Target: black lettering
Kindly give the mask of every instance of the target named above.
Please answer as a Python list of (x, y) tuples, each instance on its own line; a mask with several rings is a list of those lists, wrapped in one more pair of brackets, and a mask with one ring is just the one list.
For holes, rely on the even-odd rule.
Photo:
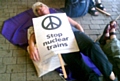
[(43, 42), (43, 46), (45, 46), (49, 44), (56, 43), (57, 42), (68, 41), (68, 37), (64, 38), (54, 38), (56, 39), (49, 40), (45, 42)]
[(61, 37), (62, 35), (62, 33), (57, 33), (59, 34), (49, 34), (46, 36), (48, 40), (49, 39), (55, 37)]
[(50, 50), (52, 49), (52, 46), (47, 46), (47, 49)]
[(60, 33), (59, 32), (58, 37), (61, 37), (62, 35), (62, 33)]
[(50, 37), (49, 33), (46, 37), (47, 37), (48, 40)]
[(58, 47), (58, 44), (55, 44), (51, 47), (56, 48)]
[(68, 37), (64, 38), (62, 38), (62, 41), (68, 41)]
[(65, 47), (69, 45), (66, 43), (59, 43), (49, 46), (47, 46), (48, 51), (49, 50), (52, 50), (54, 48)]

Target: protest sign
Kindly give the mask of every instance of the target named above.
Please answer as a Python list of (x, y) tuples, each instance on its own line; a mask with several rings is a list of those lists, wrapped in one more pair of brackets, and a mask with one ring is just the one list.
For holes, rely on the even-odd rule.
[[(37, 45), (41, 60), (39, 64), (37, 64), (41, 67), (39, 68), (45, 71), (41, 71), (43, 72), (40, 76), (44, 75), (45, 74), (50, 71), (54, 70), (55, 68), (60, 67), (60, 64), (59, 59), (57, 55), (57, 54), (62, 53), (66, 53), (79, 51), (79, 49), (76, 42), (74, 35), (72, 31), (71, 26), (65, 13), (58, 13), (54, 14), (50, 14), (35, 18), (33, 18), (33, 24), (35, 33), (36, 41), (36, 45)], [(45, 66), (45, 70), (44, 68)]]

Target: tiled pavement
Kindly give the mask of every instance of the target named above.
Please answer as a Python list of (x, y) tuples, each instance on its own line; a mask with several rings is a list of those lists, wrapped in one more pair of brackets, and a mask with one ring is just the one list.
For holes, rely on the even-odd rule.
[[(37, 77), (35, 69), (32, 62), (29, 58), (28, 53), (22, 49), (16, 46), (15, 46), (8, 41), (0, 34), (0, 81), (63, 81), (58, 75), (55, 71), (51, 72), (40, 78)], [(107, 10), (111, 15), (110, 17), (100, 13), (99, 16), (92, 16), (89, 14), (85, 15), (84, 17), (74, 18), (72, 18), (82, 25), (84, 29), (86, 34), (92, 38), (94, 40), (101, 34), (106, 24), (110, 22), (109, 21), (116, 18), (120, 13), (120, 0), (102, 0), (102, 1), (105, 6)], [(41, 1), (50, 6), (51, 7), (55, 7), (60, 8), (58, 7), (63, 7), (64, 3), (64, 0), (0, 0), (0, 32), (2, 27), (3, 21), (14, 16), (19, 13), (24, 11), (30, 8), (34, 2), (35, 3), (37, 1)], [(117, 32), (117, 36), (120, 40), (120, 27)], [(120, 18), (118, 21), (118, 25), (120, 26)]]

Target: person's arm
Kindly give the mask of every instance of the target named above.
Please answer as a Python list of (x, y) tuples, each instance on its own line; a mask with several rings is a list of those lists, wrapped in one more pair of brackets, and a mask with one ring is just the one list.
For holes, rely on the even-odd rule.
[(75, 27), (79, 30), (83, 32), (84, 32), (84, 31), (81, 25), (69, 17), (68, 18), (69, 22)]
[(33, 34), (35, 33), (31, 34), (30, 39), (28, 41), (29, 46), (30, 58), (35, 61), (41, 60), (40, 59), (40, 58), (38, 50), (35, 44), (36, 40), (35, 39), (35, 34)]

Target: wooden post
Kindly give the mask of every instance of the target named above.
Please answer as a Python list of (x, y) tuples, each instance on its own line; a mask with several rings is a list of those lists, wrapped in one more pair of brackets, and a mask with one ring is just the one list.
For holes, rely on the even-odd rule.
[(64, 77), (64, 78), (68, 78), (67, 77), (66, 71), (64, 66), (63, 61), (61, 54), (58, 54), (60, 62), (62, 69)]
[(97, 10), (109, 16), (112, 15), (96, 7)]
[(120, 15), (116, 17), (118, 18), (115, 19), (116, 22), (120, 17)]

